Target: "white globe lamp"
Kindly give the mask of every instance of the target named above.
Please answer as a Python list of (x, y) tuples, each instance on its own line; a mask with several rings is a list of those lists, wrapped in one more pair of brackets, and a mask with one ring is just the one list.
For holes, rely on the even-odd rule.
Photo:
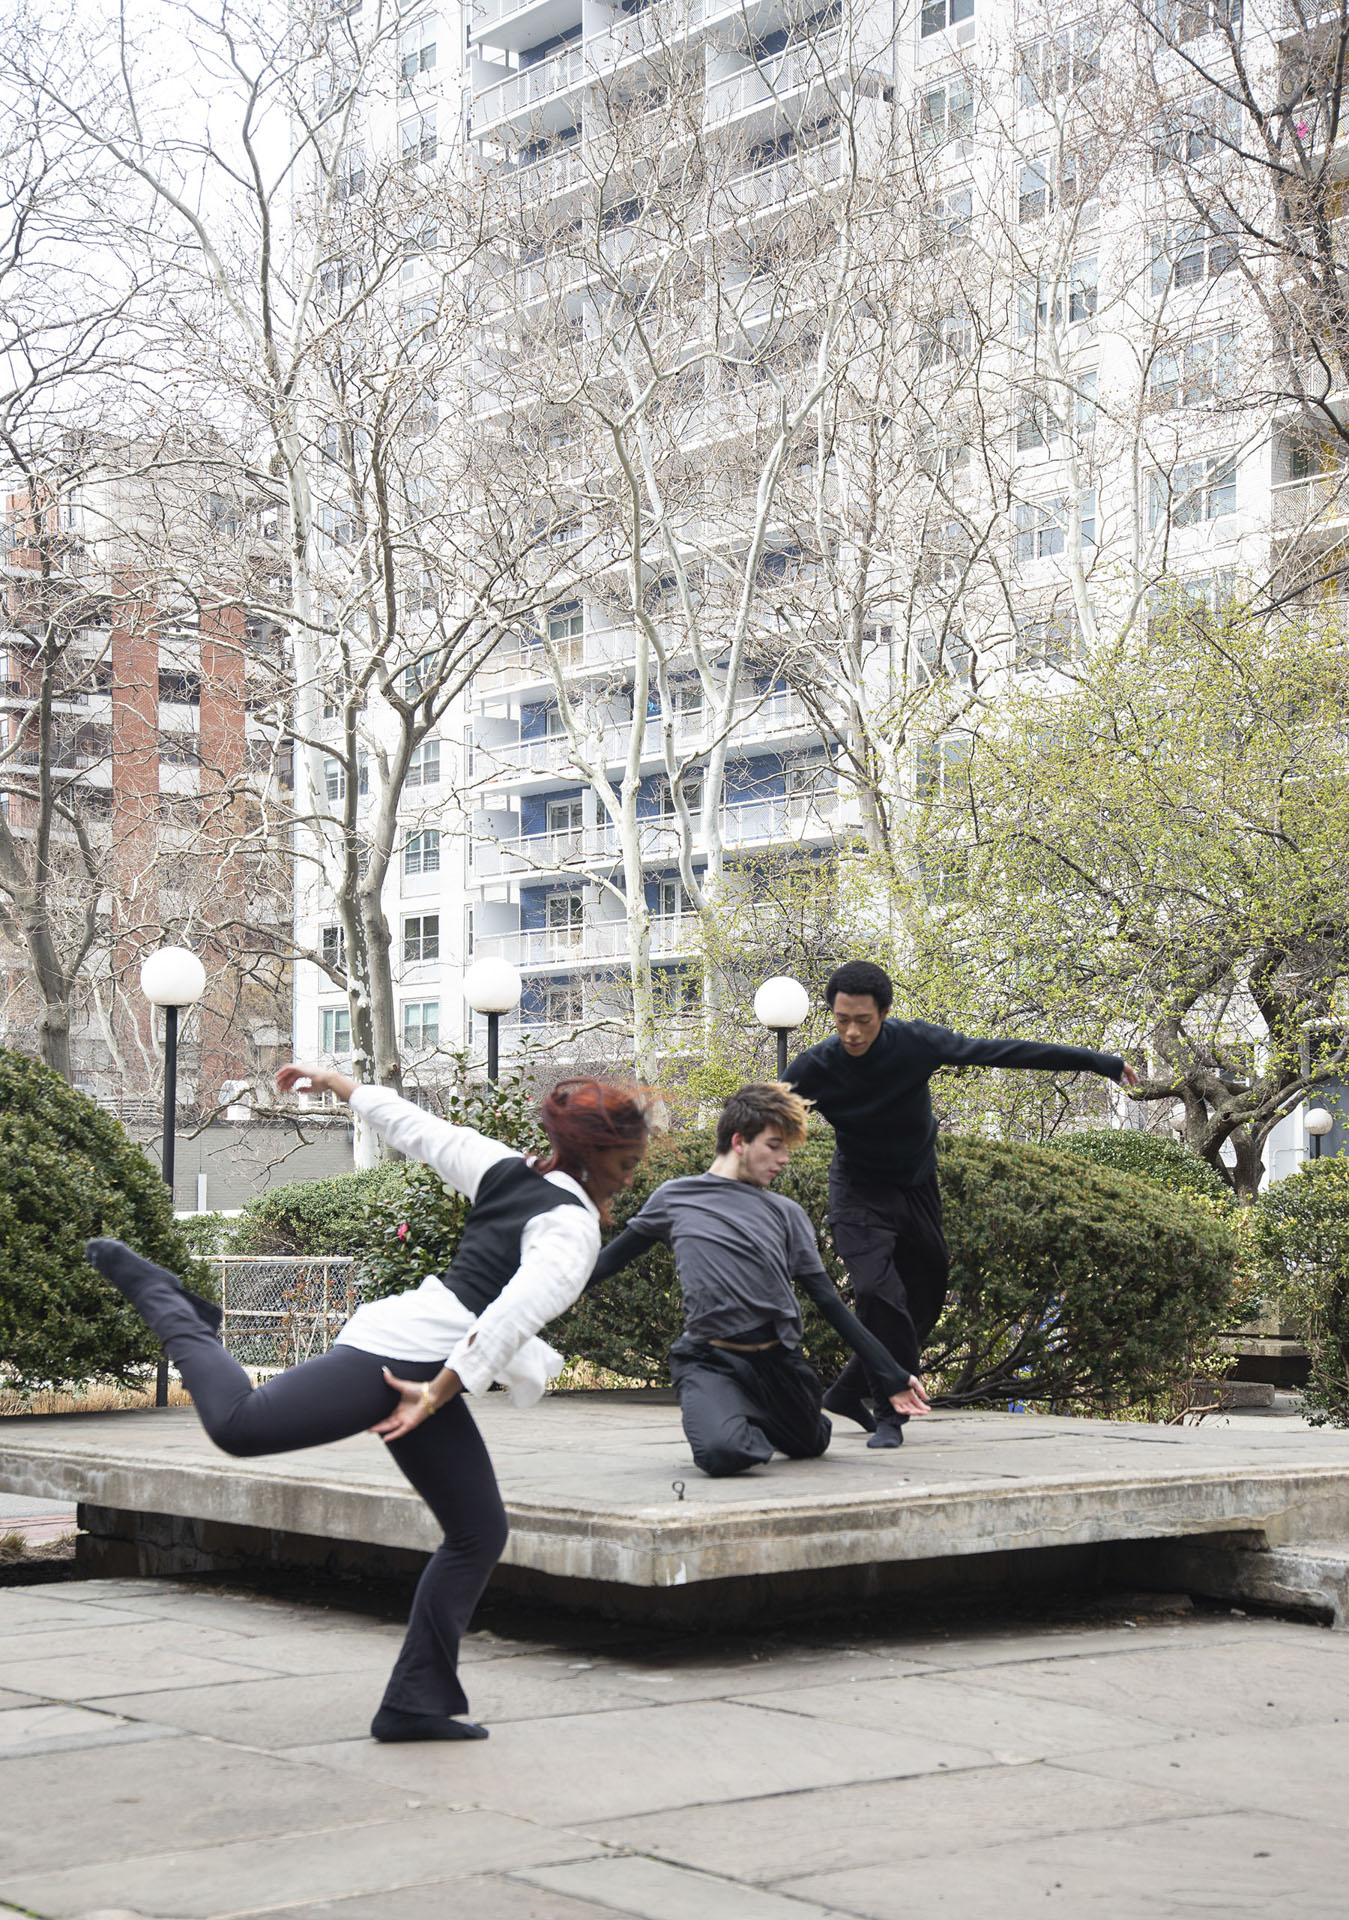
[(1313, 1139), (1312, 1158), (1317, 1161), (1321, 1157), (1322, 1141), (1332, 1130), (1335, 1124), (1333, 1115), (1327, 1108), (1318, 1106), (1307, 1110), (1304, 1119), (1305, 1132)]
[(776, 1033), (777, 1040), (777, 1068), (779, 1080), (785, 1076), (787, 1064), (787, 1035), (804, 1021), (809, 1010), (809, 996), (805, 987), (791, 976), (773, 976), (760, 986), (754, 998), (754, 1013), (760, 1024)]
[(514, 965), (502, 958), (489, 957), (474, 962), (465, 972), (463, 983), (464, 998), (473, 1011), (486, 1015), (488, 1026), (487, 1071), (489, 1080), (496, 1081), (499, 1073), (499, 1021), (502, 1014), (510, 1012), (518, 1005), (523, 991), (522, 975)]

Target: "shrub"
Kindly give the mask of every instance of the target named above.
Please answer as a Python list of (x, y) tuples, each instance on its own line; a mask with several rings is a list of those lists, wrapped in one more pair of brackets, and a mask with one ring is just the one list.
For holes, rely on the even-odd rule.
[(1297, 1173), (1268, 1188), (1253, 1210), (1253, 1230), (1261, 1267), (1272, 1289), (1298, 1324), (1312, 1362), (1305, 1398), (1312, 1423), (1349, 1427), (1349, 1160), (1337, 1156), (1304, 1163)]
[(1100, 1129), (1082, 1130), (1047, 1142), (1051, 1151), (1068, 1155), (1093, 1166), (1133, 1176), (1176, 1193), (1194, 1194), (1225, 1206), (1233, 1204), (1232, 1188), (1209, 1163), (1187, 1146), (1159, 1135), (1128, 1129)]
[[(947, 1405), (1034, 1399), (1065, 1407), (1108, 1409), (1151, 1398), (1191, 1375), (1198, 1345), (1222, 1324), (1235, 1262), (1235, 1240), (1225, 1221), (1128, 1176), (1072, 1166), (1050, 1151), (947, 1138), (940, 1144), (939, 1169), (952, 1262), (951, 1297), (927, 1355), (933, 1385)], [(621, 1374), (653, 1380), (665, 1377), (667, 1348), (681, 1327), (679, 1296), (670, 1254), (662, 1246), (583, 1299), (553, 1328), (552, 1343)], [(827, 1230), (827, 1177), (832, 1141), (817, 1134), (796, 1154), (777, 1185), (811, 1214), (831, 1276), (847, 1299), (850, 1291)], [(713, 1153), (710, 1134), (683, 1134), (654, 1144), (633, 1188), (614, 1203), (615, 1218), (625, 1222), (661, 1180), (704, 1170)], [(826, 1378), (846, 1357), (836, 1334), (808, 1308), (803, 1347)]]
[(173, 1221), (170, 1197), (156, 1167), (126, 1135), (117, 1121), (39, 1062), (0, 1048), (0, 1330), (0, 1349), (10, 1384), (24, 1391), (55, 1385), (75, 1386), (101, 1376), (127, 1382), (156, 1361), (160, 1347), (138, 1318), (83, 1259), (83, 1242), (98, 1234), (119, 1237), (199, 1287), (210, 1285)]

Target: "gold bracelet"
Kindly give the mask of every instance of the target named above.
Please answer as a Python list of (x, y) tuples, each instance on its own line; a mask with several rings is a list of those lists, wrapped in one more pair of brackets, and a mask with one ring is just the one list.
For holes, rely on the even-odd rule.
[(424, 1410), (428, 1416), (433, 1415), (438, 1409), (438, 1403), (434, 1400), (429, 1383), (423, 1383), (421, 1387), (421, 1394)]

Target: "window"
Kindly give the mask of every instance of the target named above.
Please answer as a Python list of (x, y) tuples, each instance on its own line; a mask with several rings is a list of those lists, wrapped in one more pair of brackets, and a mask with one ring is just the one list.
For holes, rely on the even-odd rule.
[(403, 867), (404, 874), (410, 876), (438, 872), (440, 867), (440, 832), (435, 829), (424, 829), (408, 838), (404, 846)]
[(1055, 96), (1075, 91), (1100, 75), (1101, 28), (1095, 23), (1086, 23), (1029, 43), (1020, 50), (1021, 105), (1051, 104)]
[(402, 1009), (402, 1039), (404, 1047), (410, 1050), (424, 1050), (437, 1046), (439, 1041), (439, 1000), (417, 1002), (405, 1002)]
[(161, 667), (158, 672), (158, 694), (161, 702), (188, 704), (199, 704), (201, 697), (201, 675), (195, 671), (170, 669)]
[(344, 799), (346, 792), (346, 771), (344, 763), (335, 757), (326, 757), (323, 764), (326, 789), (328, 799), (335, 802)]
[(345, 932), (339, 924), (324, 926), (321, 930), (321, 942), (320, 949), (324, 963), (338, 971), (346, 970)]
[(341, 548), (354, 545), (359, 537), (358, 522), (354, 511), (349, 505), (323, 504), (317, 509), (316, 520), (321, 544), (330, 548)]
[(957, 627), (938, 633), (923, 634), (918, 639), (917, 652), (927, 680), (943, 679), (964, 682), (970, 680), (974, 658), (973, 651), (963, 631)]
[(437, 156), (437, 134), (436, 115), (433, 109), (412, 116), (400, 123), (399, 132), (401, 157), (404, 168), (410, 170), (420, 165), (434, 163)]
[(1198, 285), (1218, 277), (1232, 265), (1237, 257), (1236, 241), (1231, 233), (1212, 226), (1176, 227), (1152, 238), (1151, 284), (1153, 295), (1162, 295), (1171, 288), (1178, 289)]
[(403, 592), (403, 604), (405, 613), (435, 612), (439, 603), (435, 575), (428, 569), (418, 569), (409, 576)]
[(544, 989), (542, 999), (542, 1015), (547, 1023), (555, 1025), (574, 1025), (583, 1018), (583, 995), (581, 987), (577, 984), (568, 982), (549, 983)]
[(400, 40), (400, 80), (404, 88), (410, 87), (419, 77), (435, 68), (437, 56), (436, 39), (436, 19), (432, 17), (421, 20), (403, 31)]
[(439, 914), (404, 917), (403, 926), (403, 958), (405, 963), (414, 964), (439, 959)]
[(429, 676), (429, 663), (423, 658), (412, 662), (402, 669), (398, 677), (399, 686), (402, 698), (412, 705), (419, 699), (427, 684)]
[(1018, 222), (1025, 225), (1040, 219), (1052, 208), (1053, 198), (1048, 160), (1041, 160), (1021, 166), (1018, 189)]
[(1242, 17), (1242, 0), (1164, 0), (1158, 11), (1158, 25), (1176, 44), (1184, 44), (1213, 31), (1229, 31), (1234, 34), (1239, 30)]
[(1199, 163), (1221, 148), (1234, 146), (1240, 141), (1242, 117), (1239, 103), (1218, 92), (1209, 92), (1176, 109), (1156, 128), (1153, 138), (1153, 171), (1160, 175), (1172, 167)]
[(927, 38), (968, 21), (972, 21), (974, 16), (974, 0), (925, 0), (921, 15), (921, 38)]
[(969, 238), (972, 231), (972, 190), (968, 186), (953, 189), (933, 197), (928, 207), (925, 225), (932, 238), (938, 243), (959, 242)]
[(438, 739), (426, 739), (413, 748), (409, 760), (405, 781), (405, 788), (427, 787), (438, 784), (440, 779), (440, 743)]
[(966, 435), (968, 430), (964, 422), (947, 420), (941, 424), (932, 424), (921, 427), (915, 437), (914, 450), (916, 463), (920, 471), (930, 478), (956, 485), (968, 478), (971, 461), (971, 447)]
[(655, 912), (659, 917), (667, 919), (679, 917), (684, 908), (683, 886), (680, 880), (672, 878), (659, 880), (656, 885)]
[(1055, 610), (1017, 621), (1013, 661), (1018, 669), (1061, 668), (1081, 656), (1082, 646), (1080, 630), (1075, 612)]
[(583, 803), (579, 798), (549, 802), (546, 809), (547, 831), (553, 835), (579, 835), (583, 828)]
[(584, 898), (578, 892), (561, 892), (548, 895), (546, 901), (546, 925), (550, 947), (570, 948), (581, 944), (584, 930)]
[[(1069, 503), (1064, 497), (1058, 496), (1039, 502), (1019, 502), (1016, 509), (1016, 552), (1018, 563), (1028, 563), (1061, 555), (1065, 550), (1071, 517)], [(1083, 546), (1095, 544), (1095, 495), (1093, 490), (1081, 494), (1079, 506)]]
[(699, 680), (687, 679), (676, 682), (671, 690), (674, 714), (695, 717), (702, 715), (704, 702), (702, 684)]
[(917, 794), (920, 799), (939, 797), (955, 790), (964, 780), (971, 755), (971, 742), (963, 736), (952, 736), (940, 740), (925, 742), (917, 749), (915, 770)]
[(334, 197), (338, 204), (345, 204), (360, 195), (364, 188), (366, 175), (364, 148), (358, 143), (344, 148), (338, 156), (334, 173)]
[(950, 590), (958, 589), (962, 584), (972, 556), (971, 542), (968, 528), (958, 520), (951, 520), (926, 528), (923, 535), (920, 575), (924, 585)]
[(1157, 352), (1150, 374), (1150, 394), (1157, 405), (1168, 408), (1213, 406), (1234, 392), (1238, 333), (1233, 327)]
[(1168, 474), (1153, 474), (1150, 486), (1150, 524), (1154, 529), (1166, 521), (1173, 529), (1193, 526), (1234, 513), (1236, 509), (1236, 462), (1232, 456), (1214, 456), (1178, 465)]
[(918, 343), (919, 370), (926, 370), (959, 363), (969, 358), (973, 352), (974, 336), (972, 318), (965, 310), (930, 316), (920, 322)]
[(1087, 256), (1073, 263), (1064, 277), (1053, 276), (1037, 281), (1022, 281), (1018, 295), (1018, 324), (1021, 338), (1029, 338), (1049, 327), (1060, 328), (1066, 316), (1069, 325), (1085, 325), (1094, 321), (1097, 307), (1097, 256)]
[(1016, 449), (1021, 452), (1037, 451), (1048, 448), (1058, 436), (1058, 424), (1046, 402), (1040, 399), (1024, 399), (1020, 405), (1015, 433)]
[(918, 138), (920, 147), (929, 151), (942, 146), (950, 141), (969, 138), (973, 124), (973, 91), (968, 81), (960, 80), (924, 91), (920, 96), (918, 110)]
[[(674, 795), (667, 777), (663, 776), (657, 780), (655, 787), (656, 817), (663, 821), (674, 821), (677, 817)], [(703, 781), (700, 773), (685, 778), (681, 783), (681, 791), (690, 814), (696, 816), (702, 811)]]
[(322, 1009), (321, 1016), (321, 1050), (325, 1055), (348, 1056), (351, 1050), (351, 1017), (349, 1008)]

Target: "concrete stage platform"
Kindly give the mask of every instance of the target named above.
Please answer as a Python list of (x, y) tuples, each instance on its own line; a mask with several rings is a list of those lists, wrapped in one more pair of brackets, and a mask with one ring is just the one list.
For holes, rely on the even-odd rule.
[[(512, 1533), (497, 1583), (534, 1598), (670, 1624), (715, 1624), (890, 1598), (1116, 1584), (1173, 1588), (1298, 1607), (1341, 1623), (1349, 1596), (1349, 1434), (1256, 1418), (1181, 1428), (994, 1413), (939, 1413), (912, 1424), (903, 1450), (872, 1453), (851, 1423), (837, 1423), (833, 1448), (818, 1462), (781, 1462), (731, 1480), (710, 1481), (691, 1467), (674, 1407), (637, 1395), (559, 1395), (521, 1412), (495, 1394), (477, 1407), (511, 1513)], [(304, 1566), (334, 1575), (407, 1574), (438, 1541), (433, 1521), (373, 1437), (265, 1460), (232, 1460), (210, 1446), (189, 1409), (0, 1420), (0, 1491), (80, 1506), (80, 1555), (91, 1572), (176, 1574)]]

